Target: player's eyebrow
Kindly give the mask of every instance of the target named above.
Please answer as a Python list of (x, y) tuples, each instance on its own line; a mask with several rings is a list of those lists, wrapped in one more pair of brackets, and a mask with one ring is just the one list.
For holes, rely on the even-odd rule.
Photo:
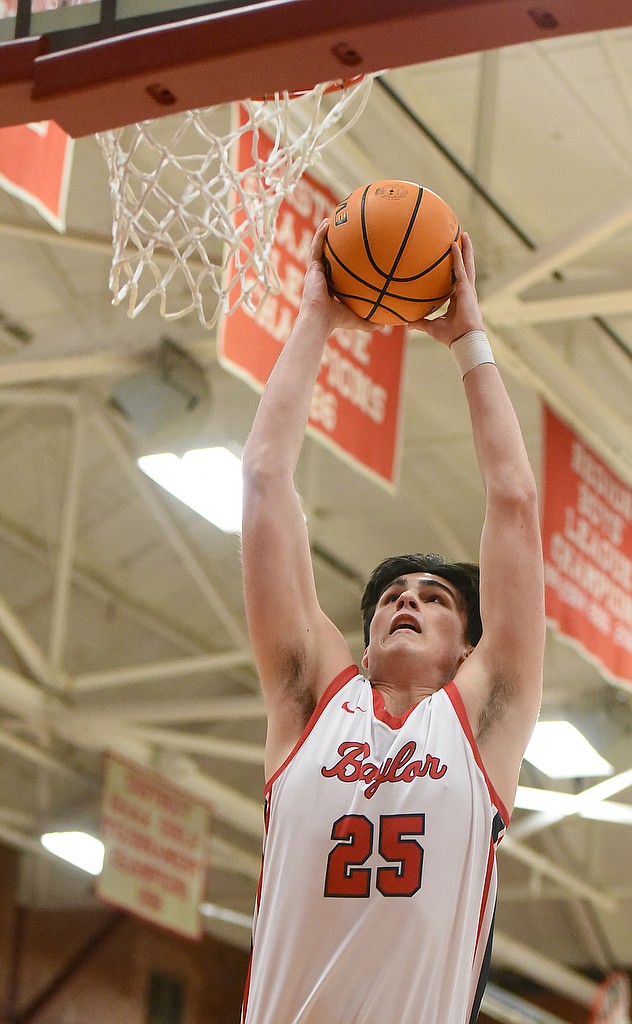
[[(436, 579), (432, 579), (420, 577), (418, 581), (418, 588), (420, 592), (422, 588), (434, 587), (439, 588), (445, 591), (453, 600), (456, 604), (457, 600), (455, 592), (446, 584)], [(406, 587), (410, 585), (408, 578), (404, 576), (400, 576), (390, 582), (383, 592), (386, 593), (391, 587), (396, 586)]]
[(451, 596), (452, 600), (456, 602), (456, 596), (453, 590), (449, 586), (444, 583), (434, 579), (420, 578), (418, 582), (419, 588), (420, 589), (431, 587), (436, 587), (441, 589)]

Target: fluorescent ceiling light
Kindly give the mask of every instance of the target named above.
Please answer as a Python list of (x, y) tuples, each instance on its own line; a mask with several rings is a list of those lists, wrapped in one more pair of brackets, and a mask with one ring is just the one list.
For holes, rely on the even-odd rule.
[[(522, 809), (555, 814), (564, 816), (575, 813), (577, 806), (576, 797), (570, 794), (549, 790), (518, 786), (514, 807)], [(618, 824), (632, 825), (632, 806), (608, 800), (603, 800), (583, 808), (578, 812), (580, 817), (593, 820), (606, 821)]]
[(610, 775), (614, 770), (612, 765), (599, 755), (584, 736), (568, 721), (538, 722), (525, 754), (525, 759), (551, 778), (579, 778)]
[(76, 831), (56, 832), (43, 834), (40, 840), (45, 849), (81, 869), (95, 875), (99, 875), (102, 871), (104, 855), (104, 847), (102, 842), (87, 833)]
[(564, 814), (573, 812), (575, 805), (575, 799), (573, 795), (559, 792), (528, 787), (518, 786), (515, 802), (515, 806), (519, 808), (533, 811)]
[(243, 490), (240, 460), (226, 448), (216, 447), (188, 451), (180, 458), (172, 452), (141, 457), (138, 463), (143, 472), (178, 499), (226, 533), (239, 533), (241, 529)]

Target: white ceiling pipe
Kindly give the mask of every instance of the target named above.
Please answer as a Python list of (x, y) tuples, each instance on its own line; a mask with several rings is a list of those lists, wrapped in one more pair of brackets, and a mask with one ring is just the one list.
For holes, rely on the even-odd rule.
[[(505, 903), (515, 902), (520, 903), (527, 902), (532, 904), (535, 899), (550, 902), (568, 903), (569, 899), (568, 894), (552, 883), (546, 884), (537, 876), (532, 875), (529, 879), (519, 883), (502, 883), (502, 898)], [(625, 885), (609, 885), (609, 895), (619, 903), (632, 900), (632, 883)]]
[(569, 320), (585, 319), (597, 316), (622, 316), (632, 312), (632, 290), (628, 289), (593, 291), (547, 299), (521, 300), (517, 299), (497, 300), (485, 313), (496, 326), (508, 326), (520, 324), (548, 323)]
[(29, 814), (17, 809), (4, 806), (0, 806), (0, 822), (11, 827), (18, 827), (21, 829), (31, 829), (33, 826), (33, 817)]
[(502, 933), (495, 932), (492, 960), (496, 966), (500, 965), (511, 968), (521, 975), (530, 978), (539, 984), (575, 1001), (584, 1006), (591, 1007), (598, 990), (598, 984), (583, 975), (568, 968), (562, 964), (546, 957), (524, 944), (510, 938)]
[(0, 707), (11, 714), (23, 718), (40, 718), (52, 707), (58, 707), (61, 705), (53, 698), (44, 692), (35, 684), (20, 674), (5, 666), (0, 665)]
[(512, 827), (512, 837), (516, 839), (531, 835), (567, 817), (579, 814), (583, 811), (588, 811), (591, 807), (632, 786), (632, 769), (628, 769), (622, 772), (590, 787), (577, 795), (571, 795), (569, 806), (556, 812), (543, 812), (534, 814)]
[[(45, 381), (85, 379), (99, 377), (118, 377), (131, 374), (152, 365), (155, 361), (155, 354), (142, 351), (136, 354), (104, 351), (80, 355), (70, 352), (66, 355), (40, 359), (26, 358), (22, 355), (2, 360), (0, 364), (0, 386), (35, 383)], [(35, 400), (30, 404), (36, 404)]]
[(3, 823), (0, 823), (0, 841), (11, 847), (58, 861), (57, 857), (45, 849), (38, 840), (26, 835), (11, 827)]
[(596, 42), (603, 55), (606, 64), (616, 85), (619, 96), (627, 111), (630, 127), (632, 127), (632, 88), (630, 84), (627, 64), (622, 61), (616, 43), (616, 38), (605, 32), (598, 34)]
[(543, 280), (547, 280), (552, 273), (600, 244), (632, 223), (632, 197), (627, 195), (593, 218), (574, 227), (569, 233), (542, 246), (526, 257), (518, 267), (514, 267), (506, 273), (493, 278), (482, 288), (481, 306), (484, 314), (493, 320), (497, 304), (501, 306), (503, 299), (517, 296), (529, 286)]
[[(232, 845), (223, 841), (216, 842), (214, 839), (209, 845), (209, 857), (211, 865), (231, 873), (240, 873), (256, 882), (259, 877), (261, 865), (261, 859), (245, 853)], [(49, 851), (41, 844), (40, 840), (26, 834), (13, 827), (5, 821), (0, 821), (0, 841), (10, 847), (28, 853), (43, 857), (59, 864), (59, 857)]]
[(509, 834), (504, 839), (499, 848), (501, 850), (531, 867), (539, 873), (551, 878), (570, 891), (609, 912), (616, 910), (616, 900), (609, 894), (590, 885), (571, 873), (560, 867), (548, 858), (514, 840)]
[(37, 680), (49, 688), (59, 688), (64, 685), (65, 679), (63, 673), (53, 667), (39, 646), (30, 635), (23, 624), (0, 594), (0, 628), (10, 644), (27, 666)]
[(194, 582), (237, 646), (241, 648), (247, 647), (247, 639), (237, 617), (228, 608), (220, 592), (208, 577), (202, 568), (198, 557), (189, 546), (183, 535), (166, 511), (166, 507), (159, 499), (155, 488), (138, 467), (116, 433), (111, 420), (106, 417), (101, 409), (94, 405), (92, 420), (115, 458), (161, 530), (169, 544), (176, 553)]
[(111, 237), (72, 231), (59, 233), (39, 225), (19, 224), (6, 221), (0, 221), (0, 235), (40, 243), (48, 244), (56, 248), (67, 248), (103, 254), (111, 259), (112, 255), (112, 242)]
[(74, 416), (67, 474), (62, 503), (59, 544), (56, 561), (54, 587), (51, 603), (48, 653), (52, 665), (56, 669), (62, 668), (67, 632), (69, 606), (70, 602), (81, 484), (84, 429), (83, 417), (79, 409)]
[(263, 814), (261, 802), (248, 797), (242, 793), (210, 776), (199, 771), (195, 763), (185, 756), (173, 754), (165, 760), (165, 772), (170, 780), (180, 785), (212, 805), (215, 815), (241, 832), (254, 837), (260, 840), (263, 832)]
[[(478, 90), (476, 115), (473, 119), (474, 136), (471, 170), (474, 178), (480, 182), (490, 182), (494, 180), (493, 164), (497, 142), (498, 106), (498, 85), (501, 54), (500, 50), (487, 50), (477, 55), (478, 71)], [(467, 220), (471, 222), (480, 211), (481, 205), (474, 190), (469, 195), (469, 212)], [(462, 222), (466, 220), (465, 210), (461, 215)]]
[[(111, 263), (112, 257), (112, 240), (111, 235), (104, 236), (86, 232), (68, 231), (61, 233), (36, 225), (6, 221), (0, 221), (0, 236), (47, 244), (54, 248), (64, 248), (105, 255)], [(168, 265), (172, 264), (174, 258), (166, 253), (156, 252), (152, 257), (158, 263)], [(204, 266), (199, 257), (189, 257), (188, 262), (197, 266)]]
[[(77, 396), (61, 391), (56, 391), (52, 389), (45, 389), (12, 388), (4, 389), (0, 388), (0, 405), (9, 405), (14, 407), (45, 406), (61, 406), (72, 411), (76, 408), (78, 401)], [(0, 372), (0, 383), (2, 378)]]
[(264, 758), (264, 745), (202, 734), (147, 727), (132, 727), (121, 731), (135, 739), (166, 749), (231, 760), (242, 763), (249, 763), (263, 766)]
[(119, 686), (141, 682), (154, 681), (158, 679), (172, 678), (183, 675), (216, 672), (249, 664), (253, 658), (249, 647), (237, 650), (213, 654), (193, 655), (189, 657), (125, 666), (121, 668), (78, 674), (74, 679), (74, 691), (84, 691)]
[(109, 729), (104, 728), (102, 723), (91, 723), (84, 721), (81, 727), (76, 729), (66, 727), (62, 720), (59, 716), (56, 721), (55, 734), (78, 748), (104, 754), (112, 753), (151, 770), (154, 766), (154, 754), (152, 749), (145, 744), (121, 733), (115, 724)]
[(265, 705), (260, 697), (235, 696), (233, 697), (213, 697), (180, 701), (150, 702), (125, 705), (118, 704), (117, 717), (123, 723), (133, 722), (158, 723), (163, 722), (178, 723), (215, 720), (227, 721), (257, 720), (266, 717)]
[(87, 785), (91, 785), (89, 778), (69, 767), (57, 758), (36, 745), (0, 729), (0, 747), (39, 767), (46, 769), (66, 778), (81, 782)]
[[(72, 350), (58, 352), (54, 357), (46, 358), (25, 357), (22, 353), (2, 359), (0, 365), (0, 389), (7, 384), (11, 386), (52, 381), (86, 380), (101, 377), (122, 377), (155, 365), (155, 346), (131, 352), (105, 350), (79, 354)], [(182, 347), (201, 364), (211, 366), (216, 360), (215, 352), (209, 349), (209, 341), (207, 337), (202, 340), (183, 343)], [(56, 397), (52, 401), (50, 397), (45, 399), (45, 404), (61, 404), (71, 407), (77, 400), (77, 395), (49, 392)], [(23, 392), (17, 404), (43, 404), (39, 391)], [(11, 391), (0, 391), (1, 401), (11, 403)]]
[(129, 735), (114, 726), (110, 729), (104, 728), (103, 722), (88, 723), (84, 721), (79, 728), (73, 728), (59, 718), (57, 726), (58, 734), (77, 746), (105, 753), (110, 751), (158, 772), (164, 775), (167, 780), (175, 783), (212, 805), (216, 817), (227, 822), (241, 832), (260, 838), (262, 833), (263, 819), (261, 803), (246, 796), (239, 791), (201, 772), (193, 761), (183, 755), (168, 753), (163, 758), (161, 764), (157, 766), (154, 751), (148, 744)]
[[(193, 642), (191, 638), (182, 634), (178, 629), (168, 625), (149, 610), (143, 609), (119, 591), (115, 593), (101, 582), (75, 564), (73, 571), (73, 580), (78, 592), (88, 594), (100, 602), (109, 604), (115, 598), (123, 614), (128, 618), (162, 637), (182, 650), (197, 654), (202, 645)], [(21, 535), (0, 521), (0, 538), (15, 550), (27, 554), (30, 559), (40, 565), (49, 566), (49, 552), (43, 545)]]
[(262, 860), (261, 854), (257, 855), (252, 854), (229, 842), (214, 832), (210, 840), (210, 847), (213, 864), (218, 868), (243, 875), (257, 884), (261, 871)]
[(486, 987), (483, 997), (481, 1008), (484, 1013), (503, 1024), (566, 1024), (560, 1018), (537, 1006), (506, 991), (493, 983), (489, 982)]
[[(576, 798), (573, 794), (522, 786), (518, 786), (515, 807), (527, 810), (541, 812), (555, 817), (559, 820), (558, 811), (563, 817), (567, 814), (577, 814), (581, 817), (591, 820), (611, 822), (628, 826), (632, 824), (632, 805), (601, 799), (597, 802), (582, 805), (581, 810), (577, 810), (574, 802)], [(523, 833), (521, 828), (523, 821), (511, 825), (511, 833), (514, 838), (521, 838)], [(537, 815), (532, 815), (524, 819), (524, 823), (531, 822)]]
[(524, 325), (513, 332), (513, 338), (520, 341), (520, 351), (505, 341), (501, 334), (488, 325), (487, 330), (497, 362), (521, 383), (531, 388), (560, 416), (628, 483), (632, 483), (632, 430), (629, 423), (614, 411), (607, 399), (597, 393), (573, 368), (546, 339), (539, 331)]
[(237, 697), (203, 698), (179, 701), (151, 702), (131, 702), (127, 705), (118, 702), (115, 711), (111, 705), (98, 709), (92, 708), (88, 711), (69, 709), (49, 717), (48, 722), (54, 727), (57, 716), (77, 729), (84, 723), (101, 722), (110, 727), (114, 725), (126, 726), (135, 723), (148, 724), (175, 724), (220, 721), (224, 722), (229, 721), (259, 720), (265, 718), (265, 707), (262, 700), (254, 697)]

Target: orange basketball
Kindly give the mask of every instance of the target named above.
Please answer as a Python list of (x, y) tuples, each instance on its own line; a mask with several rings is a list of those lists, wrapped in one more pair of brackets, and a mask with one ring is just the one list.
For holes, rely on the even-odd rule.
[(453, 261), (450, 244), (456, 239), (460, 244), (460, 227), (452, 210), (439, 196), (429, 189), (411, 182), (385, 179), (366, 185), (351, 193), (331, 214), (323, 251), (324, 264), (330, 286), (335, 295), (363, 319), (380, 324), (399, 324), (414, 321), (440, 308), (450, 296), (454, 287)]

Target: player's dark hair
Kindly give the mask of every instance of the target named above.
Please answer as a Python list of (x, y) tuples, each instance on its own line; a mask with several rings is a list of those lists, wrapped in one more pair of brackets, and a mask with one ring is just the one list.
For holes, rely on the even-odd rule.
[(472, 646), (476, 646), (482, 636), (482, 626), (480, 614), (479, 575), (479, 567), (472, 563), (461, 562), (449, 563), (440, 555), (416, 553), (391, 556), (385, 559), (374, 569), (366, 584), (361, 602), (365, 647), (369, 642), (370, 625), (379, 599), (392, 582), (400, 576), (418, 572), (426, 572), (444, 578), (456, 588), (462, 600), (462, 607), (466, 614), (465, 640)]

